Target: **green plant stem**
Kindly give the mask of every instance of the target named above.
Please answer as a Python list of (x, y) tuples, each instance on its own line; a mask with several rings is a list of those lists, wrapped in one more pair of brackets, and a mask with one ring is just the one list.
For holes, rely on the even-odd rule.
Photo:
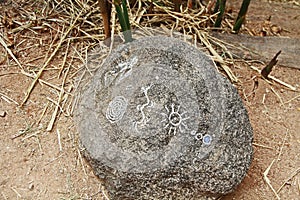
[(132, 36), (129, 19), (127, 7), (126, 2), (126, 0), (122, 0), (122, 4), (120, 1), (121, 0), (115, 0), (114, 2), (116, 9), (117, 15), (119, 19), (121, 27), (125, 40), (126, 43), (129, 42), (133, 41)]
[(117, 15), (118, 16), (122, 31), (126, 31), (127, 30), (127, 26), (124, 16), (122, 9), (120, 5), (115, 5), (116, 9)]
[(218, 0), (217, 3), (219, 6), (219, 13), (217, 17), (216, 21), (214, 25), (214, 27), (220, 27), (221, 25), (222, 20), (223, 16), (223, 15), (225, 11), (226, 0)]
[(243, 0), (241, 8), (238, 14), (238, 16), (235, 23), (233, 30), (236, 33), (238, 33), (240, 29), (242, 24), (244, 23), (248, 9), (248, 7), (250, 3), (251, 0)]
[(213, 14), (217, 13), (219, 9), (220, 5), (220, 0), (217, 0), (215, 6), (214, 11), (213, 9)]
[(122, 0), (122, 4), (124, 17), (126, 25), (126, 30), (130, 30), (131, 29), (130, 26), (129, 18), (126, 2), (126, 0)]

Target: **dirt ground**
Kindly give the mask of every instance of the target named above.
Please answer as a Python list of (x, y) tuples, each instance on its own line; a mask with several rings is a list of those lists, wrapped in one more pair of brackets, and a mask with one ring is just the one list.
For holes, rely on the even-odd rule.
[[(43, 11), (32, 2), (0, 0), (1, 17), (0, 32), (1, 38), (6, 38), (7, 50), (0, 45), (0, 199), (106, 199), (102, 186), (81, 154), (81, 150), (78, 146), (78, 134), (72, 119), (72, 112), (74, 108), (76, 83), (74, 80), (84, 60), (82, 57), (87, 49), (81, 49), (82, 41), (78, 40), (73, 46), (64, 45), (46, 67), (26, 103), (20, 107), (25, 97), (28, 87), (33, 83), (33, 78), (42, 67), (45, 60), (57, 46), (51, 44), (59, 39), (57, 32), (42, 28), (15, 30), (26, 18), (23, 14), (27, 10), (32, 10), (28, 16), (43, 15)], [(241, 200), (282, 199), (295, 200), (300, 199), (300, 70), (280, 65), (280, 58), (279, 63), (271, 74), (275, 77), (296, 88), (296, 92), (273, 81), (269, 83), (261, 78), (257, 72), (253, 70), (251, 66), (261, 69), (264, 65), (259, 62), (236, 61), (230, 67), (239, 80), (235, 85), (238, 89), (248, 111), (254, 131), (254, 158), (250, 169), (244, 180), (234, 192), (222, 198), (228, 200), (232, 199)], [(249, 8), (246, 27), (255, 35), (266, 35), (285, 36), (300, 38), (300, 3), (296, 1), (267, 1), (253, 0)], [(238, 0), (228, 2), (233, 11), (232, 15), (236, 15), (239, 5)], [(17, 64), (9, 54), (9, 48), (19, 61), (21, 66)], [(49, 19), (48, 25), (55, 28), (55, 23)], [(55, 120), (51, 127), (51, 119)]]

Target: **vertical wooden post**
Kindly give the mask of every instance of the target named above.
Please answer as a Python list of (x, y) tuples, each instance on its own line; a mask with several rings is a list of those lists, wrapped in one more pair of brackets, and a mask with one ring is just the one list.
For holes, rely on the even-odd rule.
[(110, 25), (111, 13), (111, 7), (112, 5), (106, 0), (98, 0), (99, 5), (101, 13), (103, 20), (105, 36), (105, 40), (106, 39), (111, 37), (111, 29)]

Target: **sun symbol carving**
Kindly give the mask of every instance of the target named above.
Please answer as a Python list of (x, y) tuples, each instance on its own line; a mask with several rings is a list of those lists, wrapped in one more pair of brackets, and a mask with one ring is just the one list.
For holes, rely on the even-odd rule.
[(173, 104), (171, 104), (171, 111), (166, 105), (165, 108), (168, 114), (164, 113), (160, 113), (166, 118), (160, 122), (166, 122), (166, 124), (164, 127), (164, 129), (170, 128), (168, 134), (171, 134), (173, 132), (174, 135), (176, 135), (177, 131), (183, 132), (184, 129), (188, 130), (188, 128), (186, 124), (183, 122), (188, 119), (189, 119), (189, 117), (185, 117), (183, 116), (187, 113), (186, 112), (180, 113), (180, 104), (175, 110), (175, 105)]

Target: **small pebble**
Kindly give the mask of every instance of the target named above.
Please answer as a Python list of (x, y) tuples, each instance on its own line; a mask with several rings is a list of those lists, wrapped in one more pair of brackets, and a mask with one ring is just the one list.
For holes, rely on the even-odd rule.
[(30, 183), (28, 187), (31, 192), (34, 188), (34, 184), (32, 183)]
[(0, 111), (0, 117), (5, 117), (6, 115), (6, 111)]

